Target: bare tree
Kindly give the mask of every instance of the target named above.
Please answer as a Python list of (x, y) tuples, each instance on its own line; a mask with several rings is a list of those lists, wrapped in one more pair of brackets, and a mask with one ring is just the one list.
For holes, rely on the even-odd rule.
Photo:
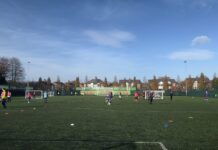
[(180, 83), (181, 82), (180, 77), (181, 76), (177, 75), (177, 83)]
[(108, 82), (106, 76), (104, 79), (104, 87), (107, 87), (108, 86)]
[(116, 87), (120, 86), (119, 85), (118, 80), (116, 75), (115, 74), (114, 79), (113, 86)]
[(14, 57), (10, 59), (9, 58), (9, 63), (8, 72), (7, 77), (8, 75), (9, 80), (11, 80), (11, 82), (16, 83), (14, 82), (20, 81), (24, 79), (24, 69), (19, 59)]
[[(76, 77), (75, 84), (75, 88), (78, 87), (80, 87), (80, 81), (79, 77)], [(96, 76), (96, 78), (97, 78), (97, 77)]]
[(59, 75), (58, 77), (57, 75), (57, 81), (55, 82), (60, 83), (61, 82), (60, 79)]
[(6, 83), (6, 80), (8, 72), (9, 59), (8, 59), (4, 57), (0, 57), (0, 83)]
[(200, 91), (201, 90), (205, 89), (206, 85), (206, 81), (204, 80), (206, 79), (204, 73), (201, 73), (199, 79), (198, 78), (199, 86)]
[(193, 88), (193, 83), (194, 83), (192, 78), (190, 74), (187, 80), (187, 86), (188, 90), (194, 89)]
[(212, 86), (214, 89), (218, 89), (218, 78), (216, 74), (217, 73), (215, 73), (212, 80)]
[(169, 79), (166, 75), (163, 80), (163, 88), (164, 90), (168, 90), (169, 88), (169, 82), (168, 84)]
[(153, 76), (153, 80), (151, 80), (150, 85), (150, 89), (153, 90), (157, 90), (158, 88), (158, 83), (156, 77), (157, 76)]
[(143, 78), (143, 83), (147, 83), (148, 82), (145, 76)]
[(86, 74), (85, 78), (85, 82), (87, 85), (88, 80), (88, 76)]

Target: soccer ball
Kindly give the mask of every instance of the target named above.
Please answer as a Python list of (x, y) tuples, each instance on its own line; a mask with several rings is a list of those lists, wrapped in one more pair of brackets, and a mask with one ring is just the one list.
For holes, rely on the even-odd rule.
[(108, 105), (111, 105), (110, 101), (109, 103), (108, 101)]
[(72, 126), (74, 126), (74, 123), (69, 124)]

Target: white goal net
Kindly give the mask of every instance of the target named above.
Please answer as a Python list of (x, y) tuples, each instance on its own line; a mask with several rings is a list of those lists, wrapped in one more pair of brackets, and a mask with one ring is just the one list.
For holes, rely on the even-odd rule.
[(31, 99), (43, 99), (43, 91), (41, 90), (26, 90), (25, 92), (25, 96), (26, 100), (29, 94), (31, 97)]
[(48, 93), (48, 97), (51, 97), (55, 95), (55, 92), (53, 91), (49, 91)]
[(150, 93), (154, 92), (153, 93), (153, 97), (154, 95), (153, 99), (164, 99), (164, 92), (166, 91), (162, 90), (146, 90), (145, 93), (145, 99), (149, 99)]

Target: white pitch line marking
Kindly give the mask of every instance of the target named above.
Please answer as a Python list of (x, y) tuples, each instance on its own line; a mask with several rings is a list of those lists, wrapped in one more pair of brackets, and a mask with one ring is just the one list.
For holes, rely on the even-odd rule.
[(149, 142), (141, 141), (137, 141), (133, 143), (140, 144), (159, 144), (160, 146), (163, 150), (167, 150), (167, 149), (163, 143), (161, 142)]

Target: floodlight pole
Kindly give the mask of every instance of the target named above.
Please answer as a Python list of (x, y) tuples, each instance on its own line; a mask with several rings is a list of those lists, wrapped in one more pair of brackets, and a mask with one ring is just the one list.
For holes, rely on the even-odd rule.
[(185, 88), (186, 92), (186, 97), (187, 95), (187, 60), (184, 61), (185, 65), (185, 84), (186, 84), (185, 86), (186, 90)]
[[(8, 81), (9, 79), (8, 84), (8, 90), (10, 90), (10, 85), (11, 87), (10, 82), (12, 83), (12, 79), (11, 78), (11, 82), (9, 78)], [(6, 64), (8, 65), (8, 68), (10, 68), (10, 63)], [(13, 67), (11, 67), (11, 72), (13, 72)]]
[(32, 62), (28, 61), (27, 64), (27, 88), (29, 91), (29, 81), (28, 77), (29, 71), (29, 64)]

